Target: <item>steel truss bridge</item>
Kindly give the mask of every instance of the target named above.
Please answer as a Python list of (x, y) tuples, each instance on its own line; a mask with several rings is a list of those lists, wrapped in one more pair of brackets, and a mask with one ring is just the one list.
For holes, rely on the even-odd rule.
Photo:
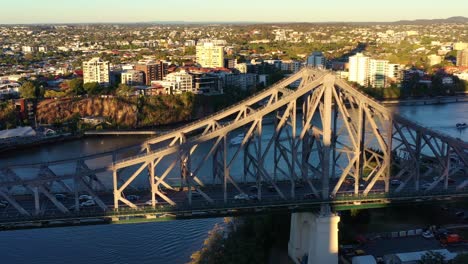
[[(298, 210), (327, 204), (338, 210), (357, 206), (370, 207), (395, 203), (468, 196), (468, 143), (429, 129), (391, 111), (329, 72), (310, 68), (306, 68), (247, 99), (220, 112), (146, 141), (140, 145), (80, 158), (36, 164), (0, 168), (0, 198), (8, 202), (7, 208), (0, 209), (0, 223), (7, 226), (56, 221), (71, 222), (95, 218), (124, 219), (144, 217), (151, 218), (172, 214), (177, 216), (220, 215), (241, 212), (256, 212), (264, 210)], [(85, 207), (80, 199), (84, 193), (92, 197), (96, 204)], [(293, 90), (287, 87), (300, 80), (299, 88)], [(55, 194), (66, 194), (65, 198)]]

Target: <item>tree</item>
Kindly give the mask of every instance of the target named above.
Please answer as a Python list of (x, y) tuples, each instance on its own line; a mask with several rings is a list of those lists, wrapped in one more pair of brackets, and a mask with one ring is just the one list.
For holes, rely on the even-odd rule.
[(19, 89), (21, 97), (28, 99), (32, 99), (40, 97), (38, 96), (40, 92), (39, 89), (33, 82), (28, 81), (24, 83)]
[(118, 89), (117, 87), (116, 93), (118, 96), (122, 96), (127, 97), (131, 95), (134, 91), (134, 89), (126, 84), (119, 84)]
[(441, 253), (430, 251), (428, 251), (428, 252), (424, 254), (419, 262), (421, 264), (444, 264), (445, 262), (445, 257)]
[(468, 263), (468, 254), (458, 254), (456, 258), (450, 263), (454, 264), (464, 264)]
[(85, 83), (83, 86), (84, 89), (88, 95), (98, 95), (102, 93), (103, 89), (99, 83), (95, 82), (90, 82), (92, 83)]
[(85, 91), (83, 87), (83, 79), (81, 79), (77, 78), (77, 79), (68, 80), (67, 83), (68, 89), (68, 93), (75, 95), (81, 95), (85, 93)]
[(52, 90), (47, 90), (44, 95), (45, 98), (52, 98), (59, 97), (57, 98), (64, 97), (66, 96), (65, 92), (59, 92)]

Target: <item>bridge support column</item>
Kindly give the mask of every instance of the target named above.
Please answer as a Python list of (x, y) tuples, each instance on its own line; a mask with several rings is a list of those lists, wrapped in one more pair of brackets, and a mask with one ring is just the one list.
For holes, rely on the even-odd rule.
[(334, 215), (318, 215), (311, 213), (293, 213), (291, 216), (291, 223), (290, 238), (288, 246), (288, 254), (295, 263), (299, 263), (306, 254), (308, 257), (308, 264), (331, 263), (329, 264), (338, 263), (338, 224), (341, 217)]

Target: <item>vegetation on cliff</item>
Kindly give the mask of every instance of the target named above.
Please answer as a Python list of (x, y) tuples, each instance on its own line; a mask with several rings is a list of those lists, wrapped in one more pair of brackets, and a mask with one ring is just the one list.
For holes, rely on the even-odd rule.
[(15, 109), (14, 104), (13, 104), (9, 102), (2, 102), (4, 103), (0, 103), (0, 130), (7, 129), (15, 128), (17, 125), (18, 120), (17, 119), (17, 115)]
[(286, 249), (289, 236), (289, 230), (290, 214), (275, 215), (251, 216), (237, 218), (225, 218), (225, 228), (217, 226), (210, 232), (206, 240), (202, 249), (192, 254), (190, 264), (213, 264), (217, 263), (234, 264), (267, 263), (270, 256), (270, 252), (273, 246), (277, 246)]
[(107, 98), (93, 97), (91, 98), (66, 98), (57, 100), (51, 99), (47, 99), (40, 102), (37, 107), (37, 120), (41, 123), (46, 124), (61, 123), (68, 122), (76, 117), (80, 118), (93, 116), (94, 117), (104, 117), (111, 123), (133, 128), (136, 124), (137, 119), (136, 118), (137, 114), (136, 100), (128, 99), (125, 101), (118, 98)]

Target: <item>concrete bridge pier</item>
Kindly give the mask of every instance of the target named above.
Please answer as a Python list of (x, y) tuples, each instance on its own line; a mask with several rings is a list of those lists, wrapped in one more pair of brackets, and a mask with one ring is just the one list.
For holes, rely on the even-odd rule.
[(325, 263), (329, 264), (338, 263), (338, 224), (340, 220), (339, 216), (332, 214), (316, 214), (306, 212), (308, 213), (291, 213), (291, 220), (290, 239), (288, 245), (288, 254), (295, 262), (299, 264), (301, 259), (306, 255), (308, 255), (308, 264), (321, 264)]

